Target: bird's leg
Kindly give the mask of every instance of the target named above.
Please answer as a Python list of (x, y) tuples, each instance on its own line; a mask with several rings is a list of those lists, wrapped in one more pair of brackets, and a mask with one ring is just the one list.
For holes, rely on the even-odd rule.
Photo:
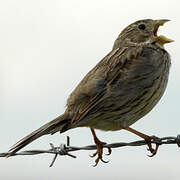
[(147, 156), (152, 157), (155, 155), (156, 155), (157, 152), (159, 147), (159, 144), (156, 143), (156, 145), (155, 150), (152, 146), (151, 140), (156, 140), (159, 138), (155, 136), (149, 136), (138, 131), (136, 131), (136, 130), (129, 127), (125, 127), (127, 128), (122, 128), (124, 129), (135, 134), (140, 137), (144, 139), (146, 142), (148, 146), (148, 152), (149, 150), (152, 154)]
[[(105, 143), (107, 142), (101, 142), (97, 137), (95, 132), (93, 128), (90, 128), (92, 134), (94, 139), (94, 141), (97, 147), (97, 151), (90, 157), (95, 157), (97, 154), (97, 160), (96, 158), (94, 167), (97, 166), (97, 165), (99, 161), (100, 160), (105, 163), (108, 163), (108, 161), (104, 161), (102, 157), (103, 153), (103, 145), (107, 144)], [(110, 155), (112, 150), (110, 150), (112, 149), (108, 147), (108, 154), (106, 155)]]

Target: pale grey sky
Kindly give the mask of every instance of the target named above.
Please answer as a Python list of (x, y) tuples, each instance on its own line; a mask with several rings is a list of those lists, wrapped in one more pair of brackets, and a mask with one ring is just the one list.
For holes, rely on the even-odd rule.
[[(139, 0), (130, 1), (110, 0), (30, 0), (8, 0), (4, 1), (0, 1), (0, 87), (0, 117), (1, 121), (0, 132), (1, 141), (0, 152), (4, 152), (8, 150), (10, 146), (18, 140), (45, 123), (64, 112), (67, 97), (86, 73), (111, 50), (114, 41), (122, 29), (131, 23), (137, 20), (147, 18), (157, 19), (165, 18), (173, 20), (160, 29), (160, 33), (165, 35), (170, 38), (176, 42), (166, 45), (166, 48), (172, 56), (172, 64), (169, 83), (165, 94), (159, 104), (155, 107), (153, 111), (133, 125), (134, 128), (150, 135), (165, 136), (175, 136), (180, 133), (179, 122), (179, 116), (180, 98), (179, 94), (180, 84), (179, 80), (180, 76), (180, 35), (179, 31), (180, 25), (180, 4), (179, 0), (153, 0), (149, 1)], [(121, 179), (125, 180), (156, 179), (161, 180), (168, 179), (179, 180), (179, 161), (180, 151), (177, 146), (173, 145), (161, 146), (156, 157), (150, 158), (146, 156), (147, 152), (145, 146), (136, 148), (121, 148), (113, 150), (112, 155), (104, 158), (111, 161), (107, 164), (100, 163), (98, 167), (93, 168), (94, 160), (89, 157), (90, 151), (74, 152), (79, 157), (75, 160), (68, 157), (59, 157), (53, 168), (48, 168), (52, 155), (25, 156), (6, 159), (0, 158), (0, 178), (5, 180), (16, 179), (22, 180), (57, 179), (70, 180), (89, 179)], [(71, 137), (72, 145), (82, 146), (92, 144), (93, 142), (89, 129), (85, 128), (78, 128), (67, 132), (61, 135), (58, 133), (52, 136), (44, 136), (26, 147), (24, 150), (35, 149), (48, 149), (50, 141), (57, 145), (65, 142), (67, 134)], [(125, 131), (109, 132), (97, 131), (98, 136), (103, 140), (109, 143), (124, 141), (134, 141), (140, 138)]]

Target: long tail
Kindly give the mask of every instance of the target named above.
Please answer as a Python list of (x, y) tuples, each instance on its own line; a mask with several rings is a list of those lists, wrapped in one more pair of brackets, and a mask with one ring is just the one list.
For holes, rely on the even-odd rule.
[(42, 136), (48, 134), (53, 134), (59, 131), (62, 132), (66, 131), (66, 127), (68, 126), (68, 122), (69, 122), (66, 115), (64, 114), (60, 116), (46, 124), (42, 126), (38, 129), (34, 131), (25, 137), (23, 138), (15, 144), (10, 148), (9, 153), (7, 156), (8, 157), (12, 156), (14, 154), (21, 149), (33, 141)]

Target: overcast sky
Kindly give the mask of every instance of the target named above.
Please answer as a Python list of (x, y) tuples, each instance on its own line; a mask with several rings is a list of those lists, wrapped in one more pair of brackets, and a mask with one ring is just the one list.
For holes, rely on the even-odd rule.
[[(1, 121), (0, 132), (0, 152), (6, 152), (15, 142), (40, 126), (56, 117), (64, 112), (67, 97), (87, 72), (111, 50), (114, 41), (124, 27), (137, 20), (146, 18), (159, 19), (163, 18), (172, 20), (160, 29), (160, 33), (176, 41), (166, 45), (166, 48), (171, 55), (172, 63), (168, 87), (165, 94), (157, 106), (147, 115), (132, 126), (134, 128), (147, 134), (161, 137), (166, 136), (176, 136), (180, 131), (179, 113), (180, 101), (179, 88), (180, 90), (180, 35), (179, 31), (180, 27), (180, 0), (152, 0), (150, 1), (138, 0), (131, 1), (113, 0), (22, 0), (8, 0), (4, 1), (0, 1), (0, 88), (0, 117)], [(160, 147), (158, 154), (152, 158), (146, 157), (147, 151), (145, 146), (139, 147), (113, 149), (112, 155), (104, 158), (111, 161), (107, 164), (99, 163), (99, 167), (93, 168), (94, 160), (88, 156), (94, 151), (78, 151), (73, 153), (78, 156), (76, 160), (69, 157), (59, 157), (52, 168), (48, 167), (53, 157), (49, 155), (27, 156), (15, 157), (7, 159), (3, 158), (0, 159), (0, 178), (6, 180), (16, 179), (23, 180), (37, 180), (41, 179), (46, 180), (52, 179), (75, 180), (85, 179), (89, 180), (94, 179), (101, 179), (106, 180), (113, 179), (134, 180), (147, 179), (145, 180), (156, 179), (161, 180), (168, 179), (179, 180), (180, 150), (176, 145), (169, 145)], [(89, 129), (85, 128), (77, 128), (60, 135), (59, 133), (52, 136), (44, 136), (26, 147), (24, 150), (37, 149), (49, 149), (49, 142), (56, 144), (65, 143), (67, 134), (71, 137), (71, 144), (75, 146), (83, 146), (93, 144), (93, 140)], [(98, 137), (103, 140), (109, 143), (118, 142), (127, 142), (140, 139), (134, 135), (124, 131), (108, 132), (97, 131)]]

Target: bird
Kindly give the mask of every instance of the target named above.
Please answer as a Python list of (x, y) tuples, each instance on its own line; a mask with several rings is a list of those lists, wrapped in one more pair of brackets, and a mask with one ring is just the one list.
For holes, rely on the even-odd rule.
[[(95, 130), (110, 131), (126, 130), (140, 137), (146, 141), (149, 150), (152, 157), (157, 153), (159, 144), (157, 144), (152, 148), (152, 140), (159, 138), (155, 136), (149, 136), (130, 127), (133, 124), (151, 111), (158, 102), (164, 93), (168, 82), (169, 72), (171, 64), (171, 59), (169, 53), (165, 50), (164, 45), (174, 41), (162, 35), (157, 34), (159, 27), (162, 26), (170, 20), (167, 19), (141, 19), (127, 26), (119, 35), (115, 41), (112, 50), (91, 70), (86, 75), (68, 97), (65, 112), (58, 117), (42, 126), (25, 137), (12, 146), (8, 152), (8, 157), (13, 155), (18, 151), (41, 136), (58, 132), (62, 133), (68, 130), (80, 127), (89, 127), (92, 134), (94, 142), (97, 148), (96, 152), (91, 157), (96, 157), (94, 167), (101, 161), (105, 163), (108, 162), (103, 159), (103, 149), (106, 142), (102, 142), (97, 136)], [(111, 155), (111, 149), (108, 147), (108, 155)]]

